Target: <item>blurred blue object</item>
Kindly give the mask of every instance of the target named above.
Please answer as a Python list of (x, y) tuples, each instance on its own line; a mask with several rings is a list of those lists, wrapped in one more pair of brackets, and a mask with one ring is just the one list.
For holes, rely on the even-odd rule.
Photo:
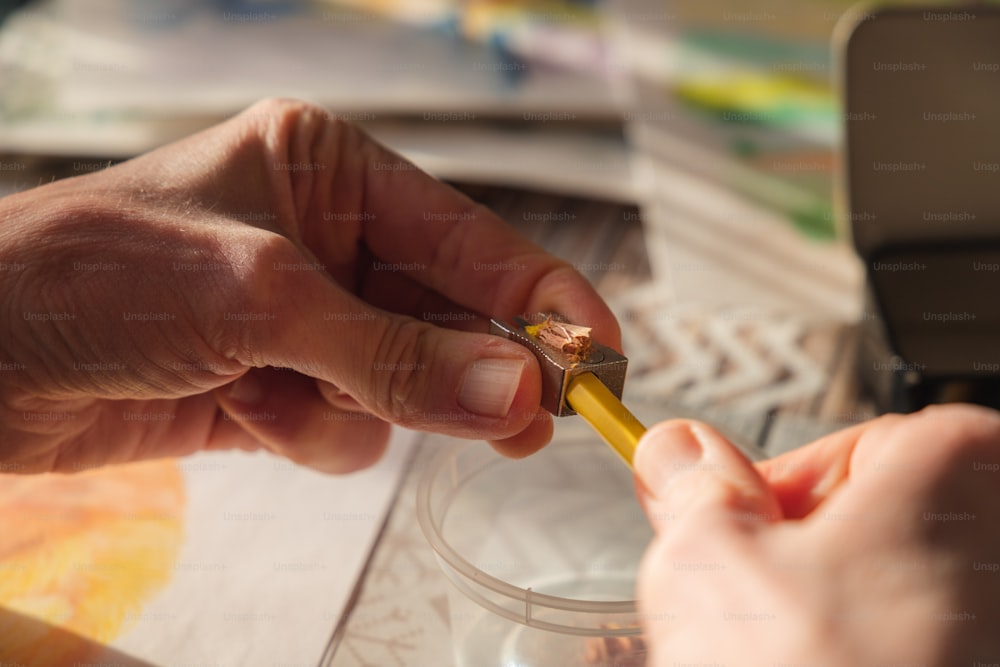
[(508, 46), (506, 37), (500, 32), (495, 32), (489, 37), (488, 46), (499, 61), (500, 73), (505, 83), (512, 87), (518, 85), (527, 73), (528, 69), (527, 62)]
[(214, 3), (219, 11), (230, 13), (241, 13), (266, 12), (271, 15), (282, 16), (299, 12), (308, 7), (311, 3), (306, 0), (215, 0)]

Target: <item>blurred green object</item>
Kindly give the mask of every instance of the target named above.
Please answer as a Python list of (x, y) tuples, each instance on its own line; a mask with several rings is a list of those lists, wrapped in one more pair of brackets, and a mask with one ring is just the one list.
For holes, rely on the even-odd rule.
[(827, 241), (836, 238), (832, 185), (833, 152), (839, 137), (839, 104), (828, 77), (831, 64), (828, 44), (816, 39), (792, 39), (784, 35), (700, 23), (685, 27), (676, 37), (676, 60), (663, 92), (687, 110), (687, 124), (700, 129), (689, 136), (701, 137), (701, 144), (721, 160), (713, 178), (781, 215), (802, 234), (813, 240)]
[(779, 126), (793, 125), (802, 121), (813, 122), (820, 121), (832, 123), (836, 122), (836, 101), (832, 92), (828, 87), (790, 75), (770, 75), (752, 72), (735, 72), (728, 74), (679, 81), (674, 90), (680, 98), (695, 107), (717, 115), (723, 120), (736, 122), (757, 123)]
[(816, 240), (833, 241), (837, 236), (832, 203), (828, 202), (817, 202), (816, 208), (811, 210), (805, 209), (790, 213), (790, 218), (797, 228), (808, 237)]

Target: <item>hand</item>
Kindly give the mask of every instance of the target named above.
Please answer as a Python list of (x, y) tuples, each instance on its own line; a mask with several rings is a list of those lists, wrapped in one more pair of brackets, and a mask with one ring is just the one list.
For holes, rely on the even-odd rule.
[(8, 471), (77, 470), (107, 463), (185, 454), (204, 449), (264, 447), (327, 472), (345, 472), (373, 463), (385, 448), (390, 423), (490, 441), (503, 453), (522, 456), (545, 444), (551, 435), (551, 418), (539, 408), (540, 376), (534, 357), (519, 345), (486, 334), (484, 315), (507, 317), (521, 312), (552, 310), (593, 326), (596, 339), (619, 347), (620, 332), (609, 310), (578, 272), (517, 235), (494, 215), (320, 109), (293, 101), (267, 101), (212, 129), (98, 173), (60, 181), (0, 200), (0, 288), (4, 317), (0, 347), (0, 469)]
[(1000, 663), (1000, 417), (993, 411), (967, 406), (934, 407), (910, 416), (888, 416), (836, 433), (778, 458), (753, 466), (713, 428), (693, 422), (666, 422), (649, 431), (639, 445), (635, 461), (641, 497), (657, 534), (642, 563), (639, 584), (640, 605), (651, 650), (650, 667), (678, 664), (843, 666), (906, 665), (971, 665)]

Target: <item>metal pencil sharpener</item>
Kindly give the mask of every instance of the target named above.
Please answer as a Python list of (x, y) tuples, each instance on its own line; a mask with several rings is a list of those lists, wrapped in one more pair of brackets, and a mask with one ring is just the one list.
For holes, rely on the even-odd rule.
[(567, 416), (577, 414), (566, 402), (566, 393), (572, 377), (588, 372), (592, 373), (620, 400), (623, 391), (628, 361), (626, 357), (612, 349), (592, 341), (589, 351), (585, 358), (579, 359), (540, 342), (526, 331), (525, 327), (542, 322), (548, 315), (539, 314), (528, 317), (516, 317), (511, 321), (491, 320), (489, 332), (519, 343), (531, 350), (539, 362), (542, 378), (542, 393), (541, 406), (556, 416)]

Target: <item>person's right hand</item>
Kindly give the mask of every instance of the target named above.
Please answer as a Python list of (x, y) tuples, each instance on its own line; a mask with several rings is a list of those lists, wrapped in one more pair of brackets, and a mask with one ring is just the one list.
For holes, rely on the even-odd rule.
[(1000, 417), (995, 411), (969, 406), (933, 407), (909, 416), (890, 415), (832, 434), (808, 446), (754, 466), (713, 428), (696, 422), (668, 421), (647, 432), (634, 457), (640, 495), (657, 535), (642, 563), (638, 591), (647, 639), (651, 648), (650, 667), (690, 664), (738, 667), (919, 665), (951, 667), (1000, 664)]

